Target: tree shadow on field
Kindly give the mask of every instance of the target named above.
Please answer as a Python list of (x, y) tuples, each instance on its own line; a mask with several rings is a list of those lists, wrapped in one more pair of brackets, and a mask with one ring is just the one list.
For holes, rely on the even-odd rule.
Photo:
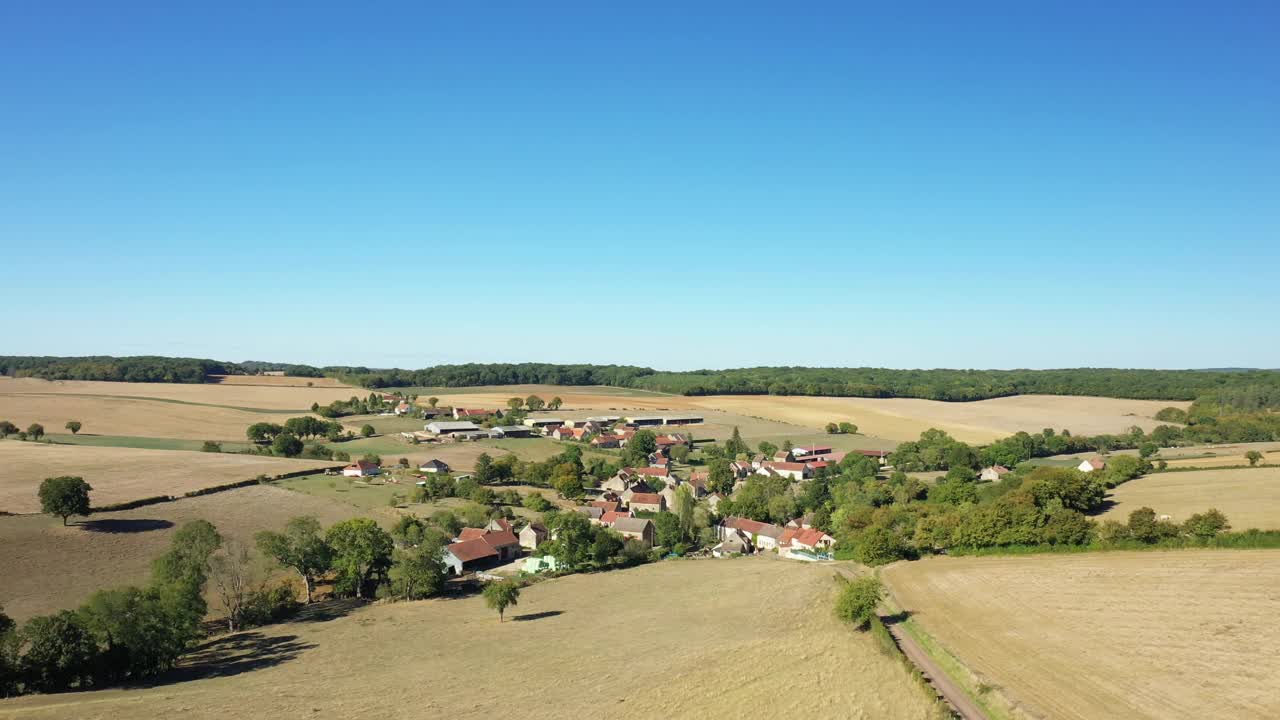
[(307, 606), (303, 606), (296, 614), (284, 621), (290, 623), (313, 622), (326, 622), (344, 617), (357, 609), (366, 605), (368, 601), (355, 598), (344, 598), (320, 601)]
[(1097, 506), (1085, 513), (1088, 516), (1098, 516), (1115, 507), (1118, 503), (1113, 499), (1107, 497)]
[(98, 520), (87, 520), (76, 523), (76, 526), (86, 531), (93, 532), (116, 534), (125, 534), (146, 532), (167, 529), (174, 526), (173, 522), (160, 519), (100, 519)]
[(910, 618), (911, 614), (909, 611), (901, 610), (895, 614), (881, 615), (879, 617), (882, 623), (887, 626), (895, 625), (903, 622)]
[(160, 677), (148, 686), (164, 685), (220, 677), (228, 677), (276, 666), (293, 659), (317, 645), (299, 641), (297, 635), (267, 636), (258, 631), (249, 631), (210, 640), (197, 648), (182, 659), (176, 668)]
[(519, 622), (533, 621), (546, 618), (559, 616), (565, 613), (564, 611), (556, 610), (554, 611), (548, 611), (518, 615), (510, 617), (512, 621)]

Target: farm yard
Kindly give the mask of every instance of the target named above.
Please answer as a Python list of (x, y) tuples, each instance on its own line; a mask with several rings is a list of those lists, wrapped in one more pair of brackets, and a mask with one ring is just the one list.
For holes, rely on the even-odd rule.
[(307, 469), (334, 466), (331, 461), (291, 459), (250, 455), (105, 447), (85, 447), (0, 440), (0, 465), (5, 469), (0, 475), (0, 510), (12, 513), (34, 513), (40, 510), (36, 492), (42, 480), (50, 476), (71, 475), (83, 476), (93, 487), (93, 502), (97, 505), (108, 505), (160, 495), (176, 495), (217, 485), (251, 479), (259, 475), (278, 475)]
[[(601, 574), (565, 577), (527, 587), (503, 624), (479, 597), (374, 605), (330, 621), (282, 624), (210, 641), (207, 650), (183, 662), (193, 679), (141, 689), (101, 691), (0, 701), (0, 716), (28, 719), (74, 717), (115, 719), (171, 717), (226, 719), (310, 715), (316, 707), (336, 716), (488, 718), (518, 710), (524, 717), (691, 718), (736, 716), (893, 719), (917, 720), (935, 715), (929, 701), (898, 661), (880, 652), (874, 640), (840, 625), (829, 609), (835, 588), (830, 568), (758, 558), (732, 561), (678, 561)], [(629, 638), (592, 635), (589, 629), (606, 618), (610, 626), (633, 630)], [(198, 664), (202, 656), (227, 659), (203, 671)]]
[(69, 527), (63, 527), (59, 519), (44, 515), (0, 516), (0, 602), (6, 613), (20, 620), (80, 604), (95, 590), (130, 583), (144, 583), (149, 576), (152, 560), (166, 549), (175, 530), (186, 522), (202, 518), (214, 524), (222, 535), (250, 543), (255, 531), (281, 529), (292, 516), (312, 514), (326, 525), (358, 515), (377, 517), (389, 525), (394, 516), (388, 508), (361, 512), (351, 505), (266, 486), (251, 486), (225, 492), (115, 512), (96, 513), (88, 518), (73, 518)]
[(1273, 650), (1280, 641), (1280, 628), (1274, 621), (1276, 597), (1280, 597), (1280, 550), (1188, 551), (929, 559), (892, 565), (881, 572), (897, 602), (919, 626), (964, 663), (985, 683), (1033, 716), (1069, 719), (1268, 718), (1280, 717), (1280, 655)]
[(1114, 503), (1100, 518), (1124, 522), (1131, 511), (1144, 506), (1154, 509), (1157, 513), (1170, 515), (1174, 522), (1181, 522), (1194, 513), (1200, 513), (1213, 506), (1225, 514), (1235, 530), (1254, 528), (1265, 530), (1280, 530), (1280, 467), (1267, 467), (1156, 473), (1132, 480), (1110, 491), (1109, 499)]

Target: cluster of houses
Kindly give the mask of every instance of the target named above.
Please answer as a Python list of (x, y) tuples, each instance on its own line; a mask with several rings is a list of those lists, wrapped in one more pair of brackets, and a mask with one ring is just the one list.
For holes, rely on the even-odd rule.
[(426, 424), (423, 431), (401, 433), (402, 437), (412, 442), (427, 442), (517, 438), (539, 436), (562, 440), (584, 441), (590, 439), (592, 446), (603, 448), (623, 447), (639, 427), (664, 426), (678, 426), (702, 423), (705, 418), (695, 415), (680, 415), (629, 417), (603, 415), (579, 419), (566, 419), (554, 417), (532, 417), (524, 419), (521, 425), (496, 425), (486, 429), (476, 423), (493, 418), (502, 418), (502, 413), (496, 410), (463, 408), (452, 408), (452, 420), (434, 420)]
[(772, 551), (776, 551), (780, 556), (807, 561), (829, 559), (835, 544), (835, 538), (812, 525), (812, 515), (806, 516), (792, 520), (783, 526), (737, 517), (726, 517), (716, 528), (719, 543), (711, 549), (715, 557)]

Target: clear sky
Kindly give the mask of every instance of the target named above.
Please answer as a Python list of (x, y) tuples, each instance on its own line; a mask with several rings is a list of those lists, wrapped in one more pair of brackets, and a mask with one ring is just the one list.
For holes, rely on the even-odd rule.
[(773, 364), (911, 367), (1280, 367), (1280, 4), (1268, 2), (629, 3), (341, 3), (155, 3), (42, 1), (0, 5), (0, 276), (7, 310), (0, 314), (0, 354), (147, 354), (406, 367), (465, 361), (617, 362), (675, 369)]

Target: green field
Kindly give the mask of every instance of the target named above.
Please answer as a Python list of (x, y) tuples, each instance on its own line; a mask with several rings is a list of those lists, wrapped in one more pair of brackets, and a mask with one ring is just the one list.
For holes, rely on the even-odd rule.
[[(145, 449), (200, 451), (204, 441), (184, 439), (88, 434), (58, 434), (47, 434), (45, 438), (59, 444), (95, 447), (121, 447)], [(223, 452), (237, 452), (253, 447), (249, 442), (235, 442), (221, 441)]]
[[(388, 508), (394, 495), (399, 495), (406, 500), (399, 505), (410, 512), (425, 517), (441, 509), (455, 510), (470, 503), (467, 498), (444, 498), (431, 503), (408, 503), (415, 490), (414, 479), (406, 474), (399, 477), (399, 483), (386, 482), (381, 476), (365, 480), (318, 473), (272, 482), (271, 485), (320, 498), (346, 503), (362, 509)], [(549, 500), (556, 501), (556, 492), (550, 489), (538, 489), (521, 486), (516, 489), (523, 494), (538, 492)], [(541, 514), (522, 507), (512, 507), (517, 515), (537, 519)], [(492, 491), (499, 492), (506, 488), (499, 486), (491, 486)]]

